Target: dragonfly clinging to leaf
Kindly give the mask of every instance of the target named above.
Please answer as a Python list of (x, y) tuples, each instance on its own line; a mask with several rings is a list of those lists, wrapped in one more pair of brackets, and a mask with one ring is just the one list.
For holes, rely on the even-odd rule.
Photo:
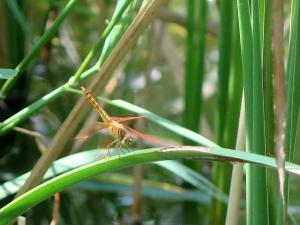
[(115, 144), (118, 144), (118, 146), (124, 145), (127, 146), (133, 143), (133, 138), (127, 132), (127, 130), (144, 139), (155, 144), (159, 144), (159, 142), (153, 138), (146, 135), (122, 123), (122, 122), (137, 119), (144, 118), (144, 116), (121, 117), (110, 117), (99, 103), (95, 99), (89, 91), (85, 87), (81, 87), (82, 91), (88, 100), (91, 104), (96, 110), (99, 114), (102, 119), (102, 122), (98, 122), (95, 126), (91, 127), (78, 137), (80, 139), (86, 139), (101, 130), (107, 128), (114, 140), (106, 147), (110, 147)]

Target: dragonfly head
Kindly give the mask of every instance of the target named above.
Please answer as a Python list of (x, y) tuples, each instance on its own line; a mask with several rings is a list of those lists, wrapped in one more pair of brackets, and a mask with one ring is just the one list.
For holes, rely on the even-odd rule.
[(130, 135), (126, 135), (123, 139), (123, 141), (122, 139), (123, 144), (130, 145), (135, 141), (133, 139)]

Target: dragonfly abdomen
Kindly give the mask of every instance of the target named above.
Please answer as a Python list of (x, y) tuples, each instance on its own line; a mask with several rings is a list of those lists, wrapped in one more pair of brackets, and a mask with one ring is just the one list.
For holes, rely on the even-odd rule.
[(108, 115), (100, 105), (94, 98), (90, 92), (85, 88), (82, 85), (81, 88), (86, 97), (97, 111), (100, 115), (103, 121), (106, 122), (111, 121), (111, 119)]

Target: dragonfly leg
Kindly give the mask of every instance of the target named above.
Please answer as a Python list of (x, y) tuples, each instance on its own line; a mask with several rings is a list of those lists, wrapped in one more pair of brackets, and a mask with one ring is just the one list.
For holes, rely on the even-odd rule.
[(120, 151), (122, 154), (122, 147), (121, 149), (122, 146), (120, 142), (118, 142), (118, 146), (117, 149), (119, 153), (118, 156), (119, 154), (119, 159), (120, 157)]
[(106, 148), (108, 152), (108, 156), (111, 157), (111, 155), (109, 149), (116, 143), (117, 143), (118, 140), (117, 139), (113, 141), (106, 146)]
[(125, 148), (127, 152), (130, 152), (134, 150), (129, 147), (125, 145), (123, 147)]
[[(121, 140), (117, 140), (119, 141), (116, 143), (118, 143), (116, 147), (118, 151), (122, 153), (127, 153), (123, 151), (125, 149), (123, 147), (125, 146), (123, 145)], [(120, 158), (120, 153), (119, 156)]]

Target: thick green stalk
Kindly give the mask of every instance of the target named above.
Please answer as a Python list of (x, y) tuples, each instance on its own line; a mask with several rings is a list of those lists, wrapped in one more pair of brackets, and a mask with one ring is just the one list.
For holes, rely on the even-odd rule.
[(186, 52), (185, 75), (185, 109), (184, 113), (183, 122), (184, 126), (198, 132), (199, 125), (198, 127), (198, 123), (193, 123), (193, 119), (199, 122), (198, 115), (197, 116), (194, 114), (195, 110), (195, 95), (200, 94), (193, 87), (193, 82), (195, 78), (196, 64), (196, 58), (195, 35), (196, 37), (195, 30), (195, 14), (196, 16), (195, 9), (195, 0), (187, 0), (187, 35)]
[(202, 102), (202, 91), (203, 81), (205, 74), (205, 60), (206, 38), (206, 32), (207, 10), (207, 0), (201, 0), (198, 6), (196, 3), (197, 8), (199, 8), (198, 19), (197, 18), (199, 28), (197, 33), (196, 40), (197, 49), (196, 54), (196, 70), (194, 71), (193, 88), (194, 92), (190, 93), (195, 96), (194, 97), (194, 102), (192, 103), (195, 107), (193, 111), (193, 115), (194, 119), (193, 124), (197, 125), (199, 130), (201, 120)]
[[(255, 0), (253, 2), (252, 14), (253, 20), (253, 28), (251, 25), (250, 12), (249, 5), (247, 0), (238, 0), (238, 7), (240, 30), (242, 57), (244, 80), (244, 87), (246, 111), (247, 146), (247, 151), (254, 152), (261, 154), (265, 154), (265, 144), (264, 119), (262, 79), (261, 50), (260, 39), (261, 41), (259, 14), (259, 3)], [(247, 211), (247, 224), (268, 224), (267, 190), (266, 187), (266, 170), (255, 166), (249, 165), (247, 166), (246, 189)]]
[[(184, 126), (196, 132), (199, 130), (199, 115), (194, 112), (197, 111), (198, 107), (196, 107), (195, 99), (197, 99), (196, 95), (200, 93), (194, 93), (198, 91), (197, 90), (194, 85), (197, 74), (196, 73), (196, 61), (197, 57), (196, 38), (197, 33), (196, 30), (196, 0), (188, 0), (186, 4), (187, 9), (186, 13), (187, 17), (187, 26), (186, 49), (185, 76), (185, 87), (184, 92), (185, 96), (185, 105), (183, 118), (183, 122)], [(198, 208), (198, 204), (193, 203), (189, 202), (183, 202), (183, 219), (184, 223), (192, 223), (199, 220)], [(187, 166), (194, 169), (197, 165), (193, 162), (187, 162)], [(190, 187), (190, 184), (184, 183), (182, 186), (186, 188)], [(184, 140), (185, 143), (190, 142), (189, 140), (185, 139)]]
[(6, 98), (5, 97), (10, 90), (15, 84), (16, 82), (25, 70), (26, 68), (29, 64), (39, 53), (39, 52), (48, 41), (55, 33), (68, 14), (69, 14), (75, 5), (76, 1), (78, 0), (70, 0), (59, 16), (56, 19), (52, 25), (44, 34), (36, 44), (28, 55), (17, 65), (15, 69), (17, 72), (16, 76), (12, 79), (6, 81), (2, 87), (0, 93), (0, 99)]
[[(225, 115), (230, 114), (228, 106), (229, 88), (229, 82), (230, 68), (232, 57), (231, 51), (232, 49), (232, 36), (233, 14), (233, 1), (229, 0), (221, 0), (220, 3), (220, 24), (219, 47), (218, 79), (217, 109), (216, 116), (215, 130), (216, 142), (221, 146), (230, 147), (224, 144), (225, 135), (226, 117)], [(213, 178), (214, 182), (223, 192), (228, 193), (229, 189), (231, 173), (231, 166), (219, 163), (215, 163), (213, 166)], [(217, 200), (213, 200), (213, 205), (212, 212), (211, 216), (212, 224), (225, 224), (226, 211), (227, 205)]]
[[(265, 1), (264, 30), (263, 48), (263, 71), (264, 101), (264, 105), (265, 113), (264, 117), (265, 123), (265, 133), (266, 149), (268, 150), (267, 155), (274, 155), (274, 122), (273, 99), (273, 92), (272, 61), (272, 23), (271, 19), (272, 17), (271, 13), (272, 7), (272, 0)], [(268, 196), (269, 214), (269, 224), (275, 224), (277, 212), (276, 208), (277, 208), (276, 200), (278, 196), (277, 197), (278, 183), (274, 179), (274, 171), (267, 171)]]
[[(202, 92), (202, 85), (204, 74), (204, 60), (206, 36), (206, 20), (207, 0), (196, 1), (194, 0), (189, 0), (187, 3), (187, 41), (185, 82), (185, 109), (183, 119), (184, 126), (198, 133), (200, 125), (202, 98), (201, 96)], [(184, 224), (190, 224), (196, 221), (200, 223), (202, 222), (198, 221), (202, 218), (197, 207), (199, 205), (193, 203), (185, 202), (184, 205)], [(187, 162), (188, 166), (195, 169), (199, 164), (195, 162)], [(191, 144), (191, 142), (185, 139), (186, 144)], [(188, 183), (183, 186), (189, 187)]]
[(247, 135), (246, 133), (247, 141), (247, 148), (252, 150), (253, 138), (253, 119), (252, 115), (253, 109), (253, 94), (252, 96), (253, 88), (253, 82), (252, 78), (253, 72), (253, 55), (252, 48), (253, 44), (252, 37), (252, 30), (250, 18), (250, 12), (248, 2), (247, 0), (237, 0), (238, 12), (240, 35), (241, 48), (242, 60), (244, 83), (245, 106), (246, 116), (246, 123)]
[(253, 139), (253, 151), (265, 155), (265, 132), (264, 111), (263, 102), (264, 96), (263, 87), (262, 64), (262, 55), (260, 37), (261, 37), (260, 32), (259, 8), (259, 1), (253, 0), (252, 16), (253, 22), (253, 81), (253, 118), (254, 122), (253, 126), (254, 130)]
[[(246, 124), (246, 148), (248, 152), (252, 150), (253, 144), (253, 94), (252, 96), (253, 86), (252, 76), (253, 74), (253, 63), (252, 40), (252, 31), (250, 19), (249, 5), (247, 0), (239, 0), (237, 1), (240, 32), (241, 51), (242, 59), (244, 87)], [(251, 215), (253, 208), (253, 204), (249, 182), (251, 181), (250, 176), (249, 166), (247, 167), (246, 186), (246, 200), (247, 220), (247, 224), (250, 225), (252, 224)]]
[(216, 126), (215, 130), (217, 143), (219, 143), (219, 145), (223, 145), (224, 140), (224, 136), (225, 122), (226, 118), (224, 115), (228, 108), (228, 98), (229, 78), (231, 58), (232, 32), (233, 16), (232, 11), (233, 13), (233, 1), (229, 0), (221, 0), (220, 3), (220, 23), (219, 46), (219, 52), (218, 75), (218, 82), (217, 103)]
[(263, 72), (264, 92), (264, 100), (265, 118), (264, 118), (266, 126), (265, 125), (266, 143), (266, 147), (269, 151), (268, 154), (274, 154), (274, 121), (273, 100), (273, 96), (272, 73), (272, 32), (271, 13), (272, 1), (266, 1), (265, 6), (265, 10), (264, 33), (263, 56), (263, 69), (262, 74)]
[[(266, 153), (265, 128), (264, 114), (265, 114), (263, 101), (264, 97), (263, 85), (262, 66), (261, 38), (260, 29), (261, 29), (259, 17), (259, 0), (253, 0), (252, 4), (253, 48), (253, 147), (250, 151), (258, 154), (265, 155)], [(250, 224), (269, 224), (268, 207), (268, 198), (267, 193), (266, 174), (266, 170), (267, 169), (251, 165), (248, 168), (250, 173), (249, 176), (249, 184), (250, 190), (248, 190), (251, 196), (249, 200), (248, 198), (250, 208), (247, 215), (250, 220)]]
[(224, 145), (230, 148), (234, 148), (236, 146), (237, 136), (239, 124), (240, 111), (242, 99), (243, 89), (243, 77), (242, 64), (241, 53), (240, 36), (238, 24), (238, 17), (236, 9), (236, 4), (234, 3), (233, 7), (234, 11), (233, 18), (233, 24), (232, 51), (232, 57), (230, 70), (230, 74), (228, 96), (228, 112), (226, 115), (224, 138)]
[[(186, 127), (194, 131), (198, 131), (199, 129), (201, 108), (201, 100), (202, 84), (205, 70), (204, 67), (205, 42), (206, 26), (206, 14), (207, 4), (206, 0), (201, 0), (198, 5), (194, 0), (189, 0), (187, 7), (187, 16), (188, 14), (187, 23), (187, 42), (186, 61), (185, 70), (186, 68), (185, 81), (185, 105), (184, 120), (183, 122)], [(197, 14), (199, 15), (198, 20), (197, 27), (196, 24)], [(196, 10), (198, 6), (201, 10)]]

